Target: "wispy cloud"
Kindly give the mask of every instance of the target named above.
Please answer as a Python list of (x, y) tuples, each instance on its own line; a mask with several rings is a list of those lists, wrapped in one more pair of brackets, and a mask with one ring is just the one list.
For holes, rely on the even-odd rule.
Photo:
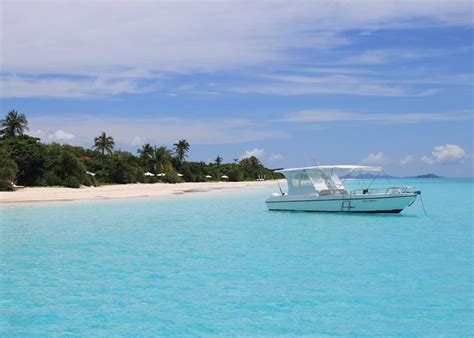
[[(329, 50), (352, 43), (346, 32), (356, 30), (370, 31), (380, 29), (437, 26), (472, 26), (471, 4), (467, 1), (453, 1), (445, 2), (392, 0), (380, 2), (358, 1), (356, 6), (348, 6), (347, 1), (303, 1), (296, 5), (282, 0), (273, 2), (247, 1), (217, 2), (170, 2), (86, 1), (70, 3), (16, 1), (2, 3), (0, 38), (2, 42), (2, 72), (6, 74), (69, 74), (91, 76), (90, 80), (72, 79), (40, 79), (8, 77), (2, 85), (3, 97), (53, 96), (55, 89), (62, 89), (58, 96), (75, 98), (78, 92), (87, 97), (96, 92), (108, 94), (143, 92), (143, 88), (131, 79), (155, 78), (161, 73), (183, 74), (224, 71), (272, 65), (288, 66), (295, 57), (295, 51), (306, 49), (316, 52)], [(351, 86), (347, 79), (338, 78), (336, 84), (329, 82), (327, 91), (321, 83), (302, 86), (260, 85), (252, 90), (259, 93), (350, 93), (353, 88), (356, 95), (382, 95), (393, 96), (414, 94), (399, 88), (361, 82)], [(378, 62), (393, 58), (394, 51), (376, 50), (356, 55), (352, 61)], [(422, 50), (415, 55), (404, 52), (406, 58), (422, 55)], [(119, 80), (109, 80), (112, 76)]]
[(243, 119), (191, 119), (170, 117), (154, 118), (135, 118), (131, 119), (112, 117), (96, 117), (89, 114), (84, 114), (79, 117), (44, 116), (40, 118), (33, 117), (28, 119), (33, 130), (40, 130), (45, 131), (35, 135), (47, 142), (53, 141), (48, 135), (56, 135), (56, 131), (68, 130), (67, 134), (75, 135), (74, 139), (70, 138), (73, 143), (88, 146), (92, 144), (93, 139), (103, 130), (114, 137), (118, 145), (129, 148), (147, 142), (157, 144), (171, 144), (180, 138), (185, 138), (192, 144), (235, 144), (261, 140), (287, 138), (287, 133), (260, 127), (251, 121)]
[[(386, 96), (390, 97), (405, 96), (427, 96), (436, 94), (439, 90), (438, 88), (433, 88), (422, 90), (411, 90), (395, 85), (391, 85), (382, 79), (376, 80), (360, 77), (344, 75), (316, 76), (298, 75), (265, 75), (250, 84), (230, 86), (228, 90), (233, 92), (244, 93), (253, 93), (269, 95), (298, 95), (321, 94), (340, 94), (364, 96)], [(271, 79), (270, 81), (261, 79)]]
[(377, 153), (373, 153), (367, 154), (369, 155), (360, 162), (360, 163), (364, 165), (378, 165), (383, 164), (386, 160), (385, 156), (383, 152), (379, 152)]
[(459, 121), (472, 119), (474, 113), (471, 111), (436, 113), (379, 113), (372, 113), (364, 112), (364, 113), (340, 110), (326, 109), (309, 109), (289, 114), (280, 120), (282, 121), (306, 123), (310, 122), (319, 123), (329, 122), (352, 121), (374, 122), (385, 123), (414, 123), (426, 121)]
[(407, 155), (403, 158), (400, 160), (400, 165), (404, 166), (414, 162), (416, 160), (414, 156), (410, 154)]
[(130, 79), (86, 78), (54, 77), (37, 77), (4, 75), (0, 77), (0, 96), (8, 98), (25, 97), (60, 97), (69, 98), (98, 97), (121, 94), (142, 93), (158, 89), (158, 85), (141, 85), (136, 80)]

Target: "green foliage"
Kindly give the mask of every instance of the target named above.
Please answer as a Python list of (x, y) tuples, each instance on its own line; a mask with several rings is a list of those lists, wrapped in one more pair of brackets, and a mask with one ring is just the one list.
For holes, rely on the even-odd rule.
[(24, 114), (20, 114), (15, 110), (11, 110), (6, 116), (4, 120), (0, 120), (0, 135), (4, 138), (12, 138), (23, 135), (24, 131), (28, 129), (28, 122)]
[(107, 136), (105, 132), (102, 132), (100, 136), (96, 137), (94, 140), (94, 147), (96, 151), (99, 151), (103, 157), (106, 151), (109, 155), (112, 154), (115, 143), (112, 137), (108, 136)]
[(10, 156), (6, 150), (0, 147), (0, 191), (9, 191), (13, 190), (13, 184), (15, 180), (16, 175), (18, 171), (18, 167), (14, 161), (10, 157)]
[(228, 178), (229, 176), (229, 181), (234, 181), (234, 182), (238, 181), (242, 181), (244, 177), (243, 172), (237, 168), (232, 168), (227, 174)]
[(9, 153), (12, 160), (14, 160), (18, 167), (17, 185), (33, 186), (41, 184), (41, 179), (44, 172), (44, 162), (46, 146), (40, 143), (38, 139), (25, 135), (24, 135), (13, 138), (6, 138), (1, 141), (4, 145)]
[(71, 177), (67, 177), (63, 182), (63, 184), (65, 187), (74, 188), (80, 188), (80, 182), (78, 178), (73, 176), (69, 176)]
[[(174, 158), (170, 149), (165, 146), (158, 147), (147, 144), (137, 151), (139, 156), (123, 151), (113, 152), (114, 140), (104, 132), (99, 137), (95, 138), (94, 150), (72, 145), (62, 145), (57, 143), (43, 144), (36, 138), (26, 135), (22, 135), (27, 126), (26, 118), (21, 114), (11, 111), (3, 121), (17, 120), (21, 122), (13, 134), (4, 133), (4, 137), (0, 140), (0, 189), (10, 189), (14, 180), (19, 185), (32, 186), (36, 185), (51, 186), (65, 186), (77, 188), (83, 185), (87, 186), (100, 184), (117, 183), (121, 184), (141, 182), (149, 183), (162, 182), (170, 183), (216, 181), (223, 175), (227, 175), (230, 181), (255, 180), (260, 175), (264, 175), (268, 178), (272, 177), (271, 171), (263, 166), (257, 158), (252, 157), (231, 163), (223, 163), (222, 156), (217, 156), (214, 163), (194, 162), (184, 161), (190, 148), (189, 143), (183, 139), (174, 144)], [(142, 174), (148, 171), (157, 174), (165, 173), (165, 176), (146, 177)], [(85, 172), (95, 173), (95, 177)], [(182, 173), (182, 177), (178, 176), (177, 172)], [(206, 179), (206, 174), (213, 177)]]
[(187, 154), (190, 148), (190, 144), (184, 139), (182, 139), (173, 145), (177, 161), (177, 162), (178, 168), (187, 156)]

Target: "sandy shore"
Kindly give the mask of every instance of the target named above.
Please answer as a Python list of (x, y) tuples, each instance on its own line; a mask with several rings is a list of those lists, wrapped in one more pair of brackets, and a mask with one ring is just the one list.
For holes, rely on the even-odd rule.
[(130, 198), (167, 196), (191, 193), (206, 193), (227, 190), (238, 190), (248, 188), (268, 187), (270, 185), (276, 185), (276, 183), (271, 181), (263, 182), (215, 182), (193, 183), (167, 184), (162, 183), (150, 184), (141, 184), (111, 185), (96, 187), (85, 187), (78, 189), (55, 187), (41, 187), (23, 188), (13, 192), (0, 192), (0, 205), (9, 205), (39, 203), (87, 201)]

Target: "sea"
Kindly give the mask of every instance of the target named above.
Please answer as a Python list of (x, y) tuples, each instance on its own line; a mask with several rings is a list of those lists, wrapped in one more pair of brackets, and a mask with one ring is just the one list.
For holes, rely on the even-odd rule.
[(472, 336), (474, 332), (473, 178), (463, 179), (425, 179), (393, 180), (392, 184), (411, 184), (421, 190), (426, 216), (419, 200), (400, 214), (347, 214), (268, 211), (264, 202), (269, 194), (278, 190), (277, 185), (211, 193), (196, 192), (173, 197), (0, 207), (0, 335), (5, 337), (58, 336), (282, 336)]

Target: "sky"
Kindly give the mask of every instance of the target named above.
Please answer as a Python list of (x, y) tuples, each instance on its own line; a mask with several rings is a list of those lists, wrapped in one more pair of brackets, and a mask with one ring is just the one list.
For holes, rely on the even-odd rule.
[(212, 162), (219, 154), (227, 162), (255, 155), (269, 168), (296, 167), (318, 164), (361, 164), (383, 166), (388, 174), (403, 176), (431, 173), (454, 177), (473, 176), (474, 79), (473, 74), (474, 9), (472, 1), (401, 1), (397, 0), (365, 1), (133, 1), (1, 1), (0, 108), (2, 115), (13, 109), (27, 115), (31, 134), (47, 142), (66, 143), (91, 147), (95, 136), (104, 131), (115, 138), (117, 148), (134, 152), (145, 143), (170, 146), (183, 137), (191, 143), (190, 160)]

